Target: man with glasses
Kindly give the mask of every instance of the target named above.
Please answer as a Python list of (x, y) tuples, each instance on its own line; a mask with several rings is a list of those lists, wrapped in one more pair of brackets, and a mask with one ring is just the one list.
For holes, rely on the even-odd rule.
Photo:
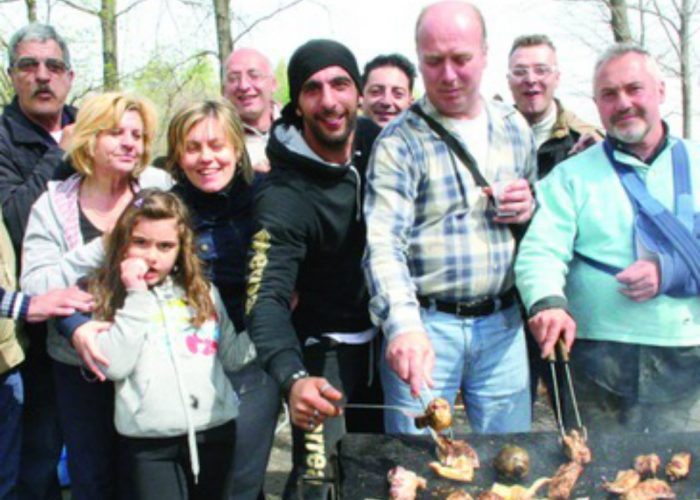
[[(538, 178), (546, 176), (555, 165), (565, 160), (572, 154), (602, 139), (602, 135), (591, 125), (584, 122), (570, 111), (565, 109), (554, 95), (558, 87), (560, 75), (557, 65), (556, 50), (551, 40), (545, 34), (522, 35), (514, 40), (509, 57), (508, 81), (516, 107), (527, 120), (533, 132), (537, 148)], [(543, 380), (551, 399), (553, 393), (551, 371), (541, 356), (541, 351), (531, 334), (527, 331), (528, 354), (530, 369), (531, 395), (533, 404), (536, 398), (539, 381)]]
[(277, 82), (268, 59), (257, 50), (249, 48), (241, 48), (231, 53), (226, 62), (226, 73), (223, 91), (224, 96), (236, 107), (243, 123), (246, 136), (246, 147), (255, 171), (265, 173), (269, 171), (269, 164), (265, 152), (272, 123), (276, 117), (277, 110), (273, 95), (277, 87)]
[[(50, 25), (30, 24), (17, 31), (10, 39), (8, 50), (9, 59), (8, 72), (16, 95), (0, 117), (0, 198), (4, 220), (17, 256), (21, 255), (21, 246), (30, 209), (36, 199), (42, 194), (49, 179), (61, 176), (60, 167), (76, 110), (65, 104), (74, 76), (66, 43)], [(56, 499), (61, 497), (55, 470), (63, 443), (56, 408), (56, 401), (49, 359), (46, 353), (44, 324), (26, 325), (24, 330), (30, 341), (21, 371), (25, 392), (20, 473), (18, 489), (19, 498)]]
[(530, 125), (534, 135), (538, 151), (538, 177), (542, 178), (558, 163), (564, 160), (572, 153), (602, 139), (602, 135), (591, 125), (584, 122), (571, 112), (565, 109), (554, 96), (559, 84), (560, 73), (557, 65), (556, 50), (551, 40), (545, 35), (536, 34), (521, 36), (515, 39), (510, 52), (509, 61), (508, 82), (516, 107), (526, 119)]

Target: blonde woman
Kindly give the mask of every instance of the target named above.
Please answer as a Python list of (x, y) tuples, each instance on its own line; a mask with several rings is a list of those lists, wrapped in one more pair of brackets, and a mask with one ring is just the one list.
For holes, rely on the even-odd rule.
[[(139, 179), (149, 163), (155, 132), (156, 116), (152, 104), (139, 97), (113, 92), (87, 98), (79, 112), (66, 156), (77, 173), (63, 181), (49, 183), (48, 189), (32, 207), (23, 244), (21, 287), (26, 293), (37, 294), (72, 285), (99, 265), (104, 254), (101, 235), (110, 232), (122, 212), (130, 203), (140, 187)], [(50, 322), (46, 348), (52, 360), (60, 421), (69, 457), (68, 462), (73, 498), (115, 498), (117, 489), (116, 438), (113, 421), (114, 392), (112, 383), (100, 384), (81, 369), (81, 359), (68, 338), (60, 335), (54, 324)], [(166, 175), (155, 175), (155, 187), (168, 188)]]
[[(219, 289), (229, 315), (239, 332), (244, 329), (243, 306), (245, 295), (246, 259), (252, 236), (253, 226), (252, 214), (254, 194), (263, 176), (254, 173), (246, 153), (243, 128), (237, 113), (230, 103), (222, 100), (203, 100), (188, 105), (176, 114), (169, 125), (167, 167), (177, 181), (173, 191), (180, 196), (188, 207), (192, 216), (199, 257), (203, 260), (208, 277)], [(235, 372), (227, 373), (240, 399), (240, 411), (236, 422), (235, 457), (229, 479), (228, 500), (253, 500), (264, 497), (262, 490), (265, 472), (272, 444), (277, 415), (281, 403), (278, 385), (259, 365), (256, 360)]]

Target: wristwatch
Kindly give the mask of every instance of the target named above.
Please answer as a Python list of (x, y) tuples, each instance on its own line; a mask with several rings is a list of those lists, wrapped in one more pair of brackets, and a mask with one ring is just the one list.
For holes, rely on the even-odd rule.
[(293, 373), (286, 379), (282, 385), (283, 395), (284, 393), (287, 397), (294, 383), (300, 379), (309, 377), (309, 373), (304, 369), (300, 369)]

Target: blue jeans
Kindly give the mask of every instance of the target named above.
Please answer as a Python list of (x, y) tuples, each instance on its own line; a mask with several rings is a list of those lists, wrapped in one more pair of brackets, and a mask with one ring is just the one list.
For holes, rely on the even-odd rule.
[[(421, 309), (422, 321), (435, 351), (436, 359), (432, 375), (435, 385), (433, 392), (436, 397), (443, 397), (452, 403), (461, 387), (466, 409), (466, 413), (473, 431), (483, 433), (528, 432), (531, 426), (531, 410), (526, 342), (518, 307), (514, 306), (487, 316), (472, 318), (465, 318), (431, 309)], [(382, 363), (381, 372), (386, 404), (414, 408), (417, 414), (422, 412), (420, 401), (412, 399), (409, 385), (403, 382), (386, 363)], [(412, 419), (397, 411), (385, 411), (385, 431), (390, 434), (404, 433), (417, 434), (423, 432), (416, 428)], [(425, 390), (421, 396), (427, 401)]]
[(19, 473), (20, 459), (21, 427), (22, 407), (24, 398), (22, 380), (19, 372), (16, 368), (0, 375), (0, 465), (0, 500), (10, 500), (16, 498), (16, 485)]
[(237, 372), (227, 374), (240, 400), (239, 415), (236, 419), (236, 431), (234, 457), (226, 488), (228, 500), (247, 500), (264, 499), (263, 486), (267, 467), (274, 438), (274, 433), (281, 404), (280, 390), (277, 383), (255, 362)]

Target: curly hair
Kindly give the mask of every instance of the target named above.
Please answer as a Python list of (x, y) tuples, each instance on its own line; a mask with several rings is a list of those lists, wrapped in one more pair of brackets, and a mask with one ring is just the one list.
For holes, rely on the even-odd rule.
[(89, 292), (96, 298), (95, 316), (100, 319), (112, 321), (116, 312), (125, 303), (126, 291), (119, 272), (115, 272), (124, 259), (131, 241), (134, 227), (143, 219), (159, 220), (175, 218), (177, 225), (178, 237), (180, 246), (176, 264), (171, 272), (172, 279), (185, 290), (186, 300), (195, 313), (191, 323), (197, 328), (216, 313), (209, 293), (210, 285), (204, 276), (201, 263), (196, 253), (194, 234), (190, 226), (188, 212), (182, 201), (174, 194), (154, 189), (147, 189), (138, 193), (129, 207), (123, 212), (106, 242), (106, 256), (104, 265), (91, 277), (89, 284)]

